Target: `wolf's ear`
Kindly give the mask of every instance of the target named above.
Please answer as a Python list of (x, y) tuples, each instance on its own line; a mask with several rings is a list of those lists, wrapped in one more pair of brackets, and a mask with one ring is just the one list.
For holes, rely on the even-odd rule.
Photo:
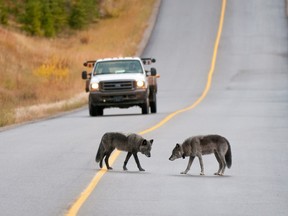
[(180, 148), (180, 146), (177, 142), (176, 147), (179, 148)]
[(151, 144), (151, 146), (154, 140), (152, 139), (149, 141)]
[(144, 139), (141, 145), (147, 145), (147, 140)]

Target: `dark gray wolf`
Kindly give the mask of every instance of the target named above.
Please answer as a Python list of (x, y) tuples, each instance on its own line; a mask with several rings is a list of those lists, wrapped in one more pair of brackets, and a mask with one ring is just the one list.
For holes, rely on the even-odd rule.
[(232, 157), (230, 144), (226, 138), (219, 135), (208, 135), (204, 136), (196, 136), (187, 138), (182, 144), (176, 144), (175, 148), (173, 149), (172, 154), (168, 160), (174, 161), (175, 159), (182, 158), (184, 159), (187, 156), (191, 157), (189, 159), (188, 165), (185, 171), (180, 174), (186, 174), (189, 170), (196, 155), (199, 159), (201, 170), (200, 175), (204, 175), (204, 168), (203, 164), (202, 155), (210, 154), (214, 153), (215, 156), (219, 164), (219, 170), (214, 175), (224, 175), (226, 164), (229, 169), (232, 164)]
[(133, 155), (139, 170), (141, 171), (145, 171), (141, 166), (138, 158), (137, 153), (140, 152), (148, 157), (152, 156), (151, 155), (151, 151), (153, 140), (149, 140), (149, 141), (140, 136), (140, 135), (133, 133), (126, 135), (122, 133), (116, 132), (108, 132), (103, 135), (96, 155), (96, 162), (99, 163), (100, 161), (100, 168), (102, 168), (102, 163), (105, 156), (105, 162), (107, 169), (111, 169), (113, 168), (109, 166), (109, 158), (111, 154), (114, 150), (115, 148), (121, 151), (125, 151), (128, 152), (126, 158), (124, 162), (123, 169), (127, 170), (126, 166), (131, 156), (132, 155)]

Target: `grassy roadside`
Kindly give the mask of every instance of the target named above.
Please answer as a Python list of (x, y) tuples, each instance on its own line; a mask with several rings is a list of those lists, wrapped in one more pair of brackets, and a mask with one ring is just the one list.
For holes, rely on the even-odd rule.
[(79, 107), (87, 103), (87, 96), (84, 92), (84, 83), (80, 76), (80, 72), (84, 69), (82, 65), (83, 61), (90, 59), (95, 59), (104, 57), (123, 56), (132, 56), (136, 54), (138, 45), (147, 26), (155, 1), (151, 0), (144, 1), (138, 0), (118, 0), (117, 3), (109, 8), (114, 17), (100, 21), (92, 25), (89, 29), (68, 35), (64, 35), (55, 39), (49, 39), (29, 37), (17, 32), (9, 31), (0, 27), (0, 63), (1, 67), (0, 74), (0, 127), (21, 122), (44, 117), (49, 115)]

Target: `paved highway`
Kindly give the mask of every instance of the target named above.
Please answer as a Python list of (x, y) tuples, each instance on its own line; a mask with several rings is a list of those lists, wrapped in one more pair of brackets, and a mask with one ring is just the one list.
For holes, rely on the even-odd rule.
[[(143, 56), (156, 58), (157, 62), (155, 66), (160, 74), (158, 100), (158, 114), (141, 115), (141, 108), (104, 110), (104, 117), (89, 118), (87, 108), (59, 117), (24, 125), (0, 132), (0, 215), (119, 215), (238, 215), (287, 215), (288, 187), (288, 147), (288, 35), (284, 1), (258, 0), (236, 0), (230, 1), (212, 0), (163, 0), (155, 27)], [(230, 141), (232, 149), (232, 169), (226, 169), (225, 177), (213, 176), (219, 165), (213, 155), (203, 156), (206, 176), (200, 176), (199, 162), (196, 158), (187, 176), (179, 174), (187, 167), (188, 159), (180, 159), (172, 162), (168, 159), (175, 144), (192, 135), (211, 134), (222, 134)], [(117, 157), (113, 165), (113, 171), (100, 170), (94, 159), (101, 137), (106, 131), (118, 131), (142, 133), (145, 138), (154, 140), (151, 159), (139, 154), (142, 167), (147, 171), (139, 172), (132, 157), (128, 164), (128, 173), (121, 170), (126, 153), (122, 153)], [(154, 130), (146, 131), (169, 116), (172, 118)], [(191, 108), (172, 117), (170, 114), (187, 107)], [(222, 32), (219, 46), (215, 47), (218, 35)], [(212, 71), (213, 75), (210, 87), (207, 77)], [(223, 30), (219, 29), (220, 18), (224, 19)], [(191, 107), (201, 96), (202, 98), (196, 106)], [(208, 82), (208, 91), (202, 95)], [(212, 60), (216, 60), (214, 68)]]

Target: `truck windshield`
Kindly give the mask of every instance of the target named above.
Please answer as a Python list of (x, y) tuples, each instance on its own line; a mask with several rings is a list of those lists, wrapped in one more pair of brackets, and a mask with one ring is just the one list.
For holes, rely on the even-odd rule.
[(139, 61), (137, 60), (119, 60), (115, 61), (108, 61), (100, 62), (96, 63), (96, 65), (93, 72), (93, 75), (109, 74), (113, 74), (132, 73), (143, 73), (143, 70)]

